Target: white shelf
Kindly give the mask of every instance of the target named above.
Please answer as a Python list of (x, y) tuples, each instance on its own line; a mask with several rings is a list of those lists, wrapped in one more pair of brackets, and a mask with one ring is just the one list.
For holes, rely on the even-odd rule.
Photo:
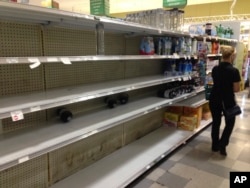
[[(0, 171), (25, 161), (36, 157), (80, 140), (125, 122), (144, 115), (164, 107), (196, 95), (195, 91), (194, 93), (186, 94), (171, 100), (172, 99), (165, 99), (154, 97), (147, 98), (116, 107), (115, 109), (107, 109), (95, 113), (79, 116), (81, 115), (76, 116), (68, 123), (63, 123), (58, 121), (52, 122), (48, 125), (44, 125), (30, 130), (24, 131), (20, 134), (15, 132), (9, 135), (0, 135)], [(10, 146), (12, 147), (5, 147)]]
[(168, 55), (118, 55), (114, 56), (110, 55), (98, 55), (94, 56), (53, 56), (33, 57), (0, 57), (0, 64), (19, 64), (17, 63), (24, 64), (45, 63), (58, 63), (58, 62), (66, 64), (67, 64), (75, 62), (98, 61), (105, 61), (126, 60), (142, 60), (163, 59), (178, 59), (183, 58), (187, 59), (187, 58), (191, 59), (191, 56)]
[(11, 112), (20, 111), (24, 114), (28, 113), (47, 109), (51, 108), (84, 101), (100, 97), (114, 94), (147, 87), (166, 83), (175, 81), (179, 81), (183, 79), (190, 79), (187, 75), (171, 77), (165, 77), (161, 75), (156, 76), (152, 76), (135, 78), (121, 80), (111, 81), (103, 83), (91, 84), (81, 86), (64, 88), (49, 90), (45, 92), (40, 92), (15, 96), (7, 97), (0, 97), (0, 119), (11, 117)]
[(204, 35), (197, 35), (191, 34), (191, 37), (194, 38), (205, 38), (209, 40), (222, 41), (234, 42), (235, 43), (239, 41), (236, 39), (223, 38), (215, 36), (210, 36), (206, 35), (202, 36)]
[(188, 36), (190, 34), (176, 31), (167, 31), (143, 25), (110, 18), (106, 17), (102, 17), (77, 13), (64, 11), (61, 10), (45, 8), (36, 6), (28, 5), (17, 3), (12, 3), (4, 2), (0, 1), (0, 13), (1, 19), (18, 21), (19, 22), (24, 22), (42, 24), (45, 26), (48, 25), (55, 26), (70, 27), (74, 26), (76, 29), (76, 27), (95, 30), (96, 24), (100, 22), (104, 24), (105, 31), (119, 32), (123, 33), (132, 34), (146, 34), (161, 35), (184, 36)]
[(202, 121), (201, 126), (196, 130), (192, 132), (187, 131), (179, 130), (172, 128), (162, 127), (157, 130), (134, 142), (118, 150), (104, 158), (100, 160), (80, 171), (68, 177), (53, 185), (51, 188), (65, 188), (72, 187), (76, 188), (89, 187), (94, 188), (107, 187), (111, 188), (124, 187), (126, 186), (145, 172), (168, 154), (178, 147), (184, 143), (202, 129), (209, 125), (211, 122), (211, 120), (207, 121)]
[(207, 103), (208, 102), (205, 98), (205, 92), (203, 89), (203, 91), (192, 97), (182, 101), (179, 102), (175, 105), (184, 106), (193, 107), (195, 108)]

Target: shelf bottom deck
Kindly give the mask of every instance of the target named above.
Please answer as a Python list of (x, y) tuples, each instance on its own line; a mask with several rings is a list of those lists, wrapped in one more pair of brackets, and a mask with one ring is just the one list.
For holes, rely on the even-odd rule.
[(133, 181), (171, 152), (184, 143), (190, 138), (207, 126), (211, 123), (211, 120), (207, 121), (202, 121), (200, 126), (197, 130), (193, 131), (185, 131), (166, 127), (162, 127), (140, 139), (118, 150), (106, 157), (102, 159), (82, 170), (68, 177), (53, 185), (52, 188), (65, 188), (72, 187), (76, 188), (89, 187), (94, 188), (107, 187), (111, 188), (124, 187)]

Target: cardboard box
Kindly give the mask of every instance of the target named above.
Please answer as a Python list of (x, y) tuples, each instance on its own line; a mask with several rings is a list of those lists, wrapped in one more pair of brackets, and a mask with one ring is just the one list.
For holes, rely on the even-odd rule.
[(169, 112), (165, 112), (164, 117), (165, 120), (173, 121), (174, 122), (178, 122), (180, 118), (180, 115), (175, 113)]
[(202, 106), (194, 108), (192, 107), (184, 107), (183, 110), (183, 115), (188, 116), (196, 116), (197, 118), (196, 127), (197, 129), (200, 125), (202, 117)]
[(184, 115), (180, 117), (180, 122), (178, 124), (178, 128), (185, 130), (192, 131), (196, 129), (197, 125), (197, 120), (198, 122), (197, 115), (189, 116)]

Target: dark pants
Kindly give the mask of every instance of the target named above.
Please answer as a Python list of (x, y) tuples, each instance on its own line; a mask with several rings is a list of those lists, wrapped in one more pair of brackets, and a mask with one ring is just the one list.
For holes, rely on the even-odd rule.
[(220, 130), (222, 115), (222, 107), (220, 106), (216, 106), (210, 105), (210, 109), (212, 114), (212, 129), (211, 133), (212, 141), (212, 146), (215, 147), (222, 147), (222, 148), (227, 146), (229, 142), (230, 137), (234, 127), (235, 121), (236, 118), (234, 117), (229, 119), (225, 118), (225, 127), (220, 138)]

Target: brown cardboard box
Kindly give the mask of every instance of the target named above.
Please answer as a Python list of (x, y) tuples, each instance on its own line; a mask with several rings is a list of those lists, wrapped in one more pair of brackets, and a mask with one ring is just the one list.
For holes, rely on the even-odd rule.
[(202, 106), (194, 108), (192, 107), (184, 107), (183, 110), (183, 115), (188, 116), (197, 116), (196, 128), (198, 128), (200, 126), (202, 115)]
[(180, 122), (178, 124), (178, 128), (185, 130), (192, 131), (196, 129), (197, 125), (197, 120), (198, 122), (197, 115), (189, 116), (184, 115), (180, 117)]

